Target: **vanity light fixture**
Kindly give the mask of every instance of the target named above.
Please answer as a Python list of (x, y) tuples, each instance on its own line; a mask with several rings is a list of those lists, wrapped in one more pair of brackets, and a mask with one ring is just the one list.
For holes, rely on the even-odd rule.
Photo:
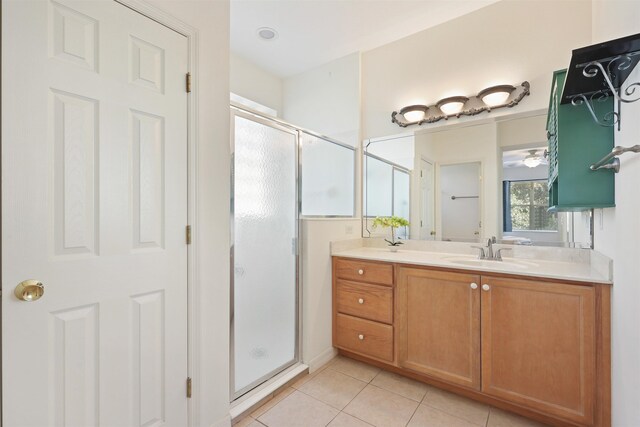
[(455, 96), (442, 99), (432, 106), (422, 105), (412, 105), (393, 112), (391, 121), (402, 127), (413, 125), (420, 125), (463, 116), (471, 116), (479, 114), (485, 111), (489, 112), (497, 108), (512, 107), (518, 104), (526, 96), (530, 94), (530, 83), (526, 81), (519, 86), (503, 85), (493, 86), (480, 91), (478, 95), (470, 98), (463, 96)]

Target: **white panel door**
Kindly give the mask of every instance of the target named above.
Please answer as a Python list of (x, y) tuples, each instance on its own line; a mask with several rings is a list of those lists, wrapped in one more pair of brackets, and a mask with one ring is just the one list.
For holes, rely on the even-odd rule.
[[(2, 121), (2, 371), (3, 425), (7, 427), (28, 426), (187, 426), (185, 383), (187, 372), (187, 248), (184, 235), (187, 222), (187, 96), (184, 83), (188, 64), (187, 38), (113, 1), (33, 0), (3, 1), (2, 26)], [(27, 278), (42, 281), (45, 293), (38, 301), (25, 302), (14, 295), (14, 287)]]

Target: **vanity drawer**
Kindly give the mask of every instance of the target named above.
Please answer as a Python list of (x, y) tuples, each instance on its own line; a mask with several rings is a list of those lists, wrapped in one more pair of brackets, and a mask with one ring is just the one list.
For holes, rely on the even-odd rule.
[(368, 262), (357, 260), (337, 259), (335, 263), (335, 274), (337, 278), (351, 280), (360, 281), (391, 286), (393, 285), (393, 265), (384, 263)]
[(391, 324), (393, 321), (393, 291), (391, 287), (352, 282), (341, 280), (337, 280), (337, 289), (336, 304), (338, 312), (372, 320)]
[(336, 314), (336, 346), (351, 351), (365, 355), (389, 361), (393, 361), (393, 326), (358, 318), (342, 314)]

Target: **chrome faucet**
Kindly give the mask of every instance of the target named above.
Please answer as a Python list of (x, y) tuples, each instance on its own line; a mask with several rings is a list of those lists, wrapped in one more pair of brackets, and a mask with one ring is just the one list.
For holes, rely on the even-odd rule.
[(480, 246), (472, 246), (472, 248), (479, 249), (478, 259), (483, 260), (487, 260), (502, 261), (502, 251), (507, 250), (512, 250), (512, 248), (499, 248), (494, 252), (493, 246), (497, 241), (496, 237), (494, 236), (488, 239), (486, 247)]

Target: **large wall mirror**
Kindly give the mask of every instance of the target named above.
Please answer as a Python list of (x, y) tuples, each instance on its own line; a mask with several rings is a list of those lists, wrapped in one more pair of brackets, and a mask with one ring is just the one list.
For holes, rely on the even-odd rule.
[(421, 127), (415, 132), (363, 141), (363, 237), (386, 237), (390, 231), (373, 227), (373, 219), (383, 216), (399, 216), (409, 220), (410, 225), (398, 231), (398, 238), (407, 239), (477, 242), (496, 236), (501, 243), (542, 246), (592, 247), (593, 211), (553, 213), (548, 211), (546, 140), (546, 110), (526, 117), (509, 117), (430, 129)]

